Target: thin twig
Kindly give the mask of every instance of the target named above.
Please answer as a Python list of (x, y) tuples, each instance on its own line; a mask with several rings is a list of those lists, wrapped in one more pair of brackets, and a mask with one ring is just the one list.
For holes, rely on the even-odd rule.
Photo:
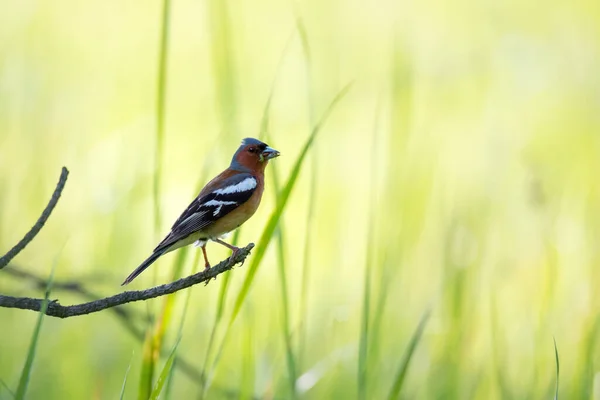
[(48, 204), (35, 224), (19, 242), (3, 256), (0, 259), (0, 269), (2, 269), (21, 251), (35, 238), (50, 216), (58, 201), (64, 188), (69, 172), (66, 167), (63, 166), (60, 177), (53, 194)]
[[(138, 315), (134, 311), (123, 306), (118, 306), (110, 309), (123, 325), (126, 330), (135, 338), (142, 343), (145, 338), (145, 331), (137, 326), (135, 320), (145, 319), (144, 316)], [(87, 288), (85, 284), (77, 280), (55, 280), (52, 287), (54, 292), (59, 291), (69, 292), (91, 301), (100, 299), (102, 297), (95, 294)], [(14, 266), (11, 264), (4, 269), (4, 273), (11, 275), (17, 279), (31, 282), (37, 289), (44, 290), (47, 286), (47, 280), (30, 272)], [(177, 356), (174, 366), (177, 368), (193, 382), (201, 386), (204, 384), (205, 377), (203, 372), (182, 356)], [(229, 397), (236, 398), (240, 394), (228, 388), (213, 385), (213, 389)], [(169, 352), (167, 349), (160, 352), (163, 357), (167, 357)]]
[[(52, 284), (53, 292), (62, 291), (73, 293), (81, 297), (89, 302), (97, 300), (103, 297), (88, 289), (82, 282), (75, 280), (54, 280)], [(134, 321), (139, 320), (149, 322), (146, 317), (140, 313), (135, 313), (134, 310), (126, 309), (123, 305), (109, 309), (116, 315), (126, 328), (136, 337), (144, 338), (144, 333), (143, 329), (138, 328)], [(11, 264), (4, 269), (4, 273), (18, 279), (31, 282), (37, 289), (45, 290), (48, 284), (47, 280), (30, 272), (15, 267)]]
[[(108, 276), (104, 275), (95, 274), (83, 277), (79, 277), (79, 280), (72, 279), (68, 280), (63, 280), (55, 279), (52, 284), (52, 291), (64, 291), (73, 292), (81, 295), (86, 298), (94, 300), (102, 297), (97, 295), (96, 295), (83, 284), (83, 281), (93, 282), (97, 283), (101, 279), (107, 280)], [(30, 282), (36, 289), (45, 290), (48, 283), (47, 279), (25, 270), (21, 266), (17, 266), (13, 263), (5, 267), (4, 273), (12, 276), (13, 278)]]
[[(202, 282), (208, 282), (222, 273), (231, 269), (238, 263), (243, 263), (246, 258), (255, 244), (251, 243), (245, 247), (240, 249), (232, 258), (228, 258), (212, 268), (178, 280), (174, 282), (139, 291), (128, 291), (109, 297), (81, 304), (67, 306), (63, 306), (58, 303), (58, 300), (54, 300), (49, 303), (46, 311), (46, 315), (60, 318), (65, 318), (89, 314), (124, 304), (158, 297), (176, 292)], [(36, 311), (40, 311), (44, 299), (29, 298), (25, 297), (16, 297), (0, 295), (0, 307), (22, 309)]]

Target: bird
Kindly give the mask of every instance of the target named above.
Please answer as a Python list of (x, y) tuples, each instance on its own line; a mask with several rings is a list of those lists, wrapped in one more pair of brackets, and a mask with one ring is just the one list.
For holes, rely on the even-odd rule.
[(205, 263), (205, 269), (209, 269), (210, 265), (207, 255), (206, 246), (209, 241), (214, 241), (232, 250), (231, 260), (235, 257), (241, 249), (222, 240), (228, 234), (236, 229), (248, 220), (258, 209), (264, 189), (264, 170), (270, 160), (280, 156), (280, 152), (270, 147), (258, 139), (250, 138), (245, 138), (234, 154), (229, 167), (207, 183), (197, 196), (175, 222), (167, 236), (156, 246), (151, 255), (134, 270), (123, 282), (122, 286), (130, 283), (160, 257), (169, 252), (194, 243), (197, 247), (201, 247)]

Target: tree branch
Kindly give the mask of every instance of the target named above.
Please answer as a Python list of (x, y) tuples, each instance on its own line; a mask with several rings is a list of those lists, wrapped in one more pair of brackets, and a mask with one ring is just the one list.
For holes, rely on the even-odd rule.
[[(128, 303), (145, 300), (173, 293), (197, 284), (203, 282), (207, 283), (218, 275), (231, 269), (238, 263), (243, 263), (255, 244), (251, 243), (235, 254), (233, 258), (229, 258), (209, 269), (170, 283), (139, 291), (128, 291), (109, 297), (81, 304), (67, 306), (59, 305), (58, 300), (54, 300), (49, 303), (46, 311), (46, 315), (60, 318), (65, 318), (89, 314)], [(30, 310), (39, 312), (44, 300), (24, 297), (16, 297), (0, 295), (0, 307)]]
[[(93, 282), (96, 283), (101, 280), (107, 280), (108, 276), (106, 275), (94, 274), (95, 275), (89, 274), (77, 280), (52, 280), (52, 291), (64, 291), (76, 293), (90, 300), (95, 300), (102, 297), (95, 294), (84, 286), (83, 281)], [(31, 272), (27, 271), (20, 266), (16, 266), (13, 262), (11, 264), (5, 267), (3, 273), (11, 276), (16, 279), (29, 282), (37, 289), (45, 291), (49, 284), (48, 280)]]
[(49, 218), (59, 199), (64, 188), (69, 172), (64, 166), (63, 166), (60, 177), (53, 194), (48, 204), (35, 224), (19, 242), (3, 256), (0, 259), (0, 270), (4, 268), (10, 261), (32, 241), (39, 232)]
[[(136, 320), (148, 321), (145, 317), (124, 306), (118, 306), (110, 309), (131, 335), (140, 342), (144, 343), (145, 337), (144, 329), (138, 327)], [(95, 294), (91, 291), (81, 282), (77, 280), (64, 281), (56, 280), (52, 282), (52, 291), (63, 291), (72, 293), (90, 301), (97, 300), (102, 297)], [(10, 265), (4, 269), (4, 273), (11, 275), (17, 279), (31, 282), (39, 290), (45, 291), (48, 286), (48, 280), (29, 272)], [(180, 355), (176, 357), (175, 367), (179, 369), (193, 382), (201, 387), (203, 386), (206, 379), (204, 373), (197, 368), (189, 361)], [(212, 388), (231, 398), (238, 398), (240, 394), (228, 388), (215, 385)], [(161, 349), (161, 356), (165, 358), (170, 355), (170, 349)]]
[[(125, 306), (118, 306), (110, 309), (123, 324), (125, 328), (131, 332), (135, 337), (139, 337), (143, 342), (144, 338), (144, 333), (143, 329), (139, 329), (135, 323), (135, 319), (145, 322), (149, 322), (148, 318), (140, 313), (133, 312), (135, 310), (126, 309)], [(54, 280), (52, 283), (52, 292), (60, 291), (69, 292), (79, 296), (89, 302), (97, 300), (103, 297), (91, 291), (82, 283), (76, 280), (70, 280), (66, 281)], [(12, 276), (17, 279), (31, 282), (36, 288), (44, 292), (49, 284), (48, 280), (27, 271), (15, 267), (11, 264), (4, 268), (4, 273)]]

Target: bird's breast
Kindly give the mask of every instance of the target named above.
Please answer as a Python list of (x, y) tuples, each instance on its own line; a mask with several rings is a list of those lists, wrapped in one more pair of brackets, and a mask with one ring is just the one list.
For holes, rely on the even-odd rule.
[(204, 231), (209, 237), (214, 238), (234, 230), (247, 221), (251, 217), (252, 217), (257, 210), (263, 193), (263, 186), (259, 185), (255, 190), (251, 197), (244, 203), (220, 219), (209, 227), (207, 227)]

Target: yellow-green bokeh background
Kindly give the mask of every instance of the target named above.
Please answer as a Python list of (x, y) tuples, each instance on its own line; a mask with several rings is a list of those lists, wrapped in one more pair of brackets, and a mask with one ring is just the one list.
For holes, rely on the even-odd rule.
[[(367, 377), (368, 398), (387, 396), (409, 338), (428, 306), (433, 311), (401, 391), (405, 398), (551, 398), (555, 383), (554, 336), (561, 356), (561, 397), (570, 399), (600, 396), (597, 349), (600, 269), (600, 7), (598, 1), (412, 2), (380, 1), (266, 1), (173, 0), (171, 5), (160, 192), (161, 229), (155, 230), (153, 188), (155, 168), (157, 83), (162, 1), (60, 1), (2, 0), (0, 16), (0, 252), (5, 253), (32, 225), (50, 196), (63, 164), (72, 171), (63, 196), (45, 228), (12, 264), (46, 277), (56, 262), (56, 280), (81, 279), (100, 295), (119, 293), (119, 283), (147, 255), (195, 194), (200, 181), (220, 172), (243, 137), (258, 135), (262, 114), (272, 83), (276, 79), (270, 117), (270, 144), (283, 154), (275, 161), (280, 178), (285, 180), (314, 122), (345, 83), (355, 84), (331, 115), (305, 163), (283, 218), (292, 339), (299, 371), (317, 379), (303, 398), (355, 398), (369, 218), (373, 215), (371, 323)], [(130, 360), (132, 364), (125, 398), (136, 398), (142, 347), (109, 312), (64, 320), (45, 318), (28, 394), (30, 399), (117, 399)], [(288, 398), (276, 247), (271, 244), (248, 297), (229, 333), (208, 398), (225, 397), (216, 386), (259, 397)], [(36, 318), (35, 312), (0, 309), (0, 378), (14, 388), (21, 372)], [(179, 351), (198, 368), (202, 367), (220, 286), (220, 282), (194, 287)], [(318, 166), (314, 215), (311, 233), (307, 317), (300, 321), (301, 286), (311, 173)], [(270, 174), (260, 211), (242, 229), (240, 243), (256, 241), (275, 205)], [(0, 293), (42, 297), (40, 290), (0, 273)], [(171, 398), (197, 398), (198, 386), (177, 370)], [(233, 271), (224, 326), (247, 267)], [(157, 281), (167, 282), (176, 256), (171, 254), (156, 262)], [(310, 49), (308, 64), (297, 29), (297, 18), (305, 25)], [(128, 306), (143, 313), (160, 308), (161, 300)], [(208, 247), (213, 263), (229, 254), (214, 243)], [(132, 288), (150, 287), (154, 274), (146, 271)], [(55, 292), (64, 305), (82, 301), (80, 297)], [(386, 302), (379, 322), (373, 321), (378, 305)], [(175, 327), (167, 336), (166, 348), (175, 343)], [(307, 335), (302, 355), (298, 344), (302, 330)], [(10, 398), (1, 388), (0, 399)]]

